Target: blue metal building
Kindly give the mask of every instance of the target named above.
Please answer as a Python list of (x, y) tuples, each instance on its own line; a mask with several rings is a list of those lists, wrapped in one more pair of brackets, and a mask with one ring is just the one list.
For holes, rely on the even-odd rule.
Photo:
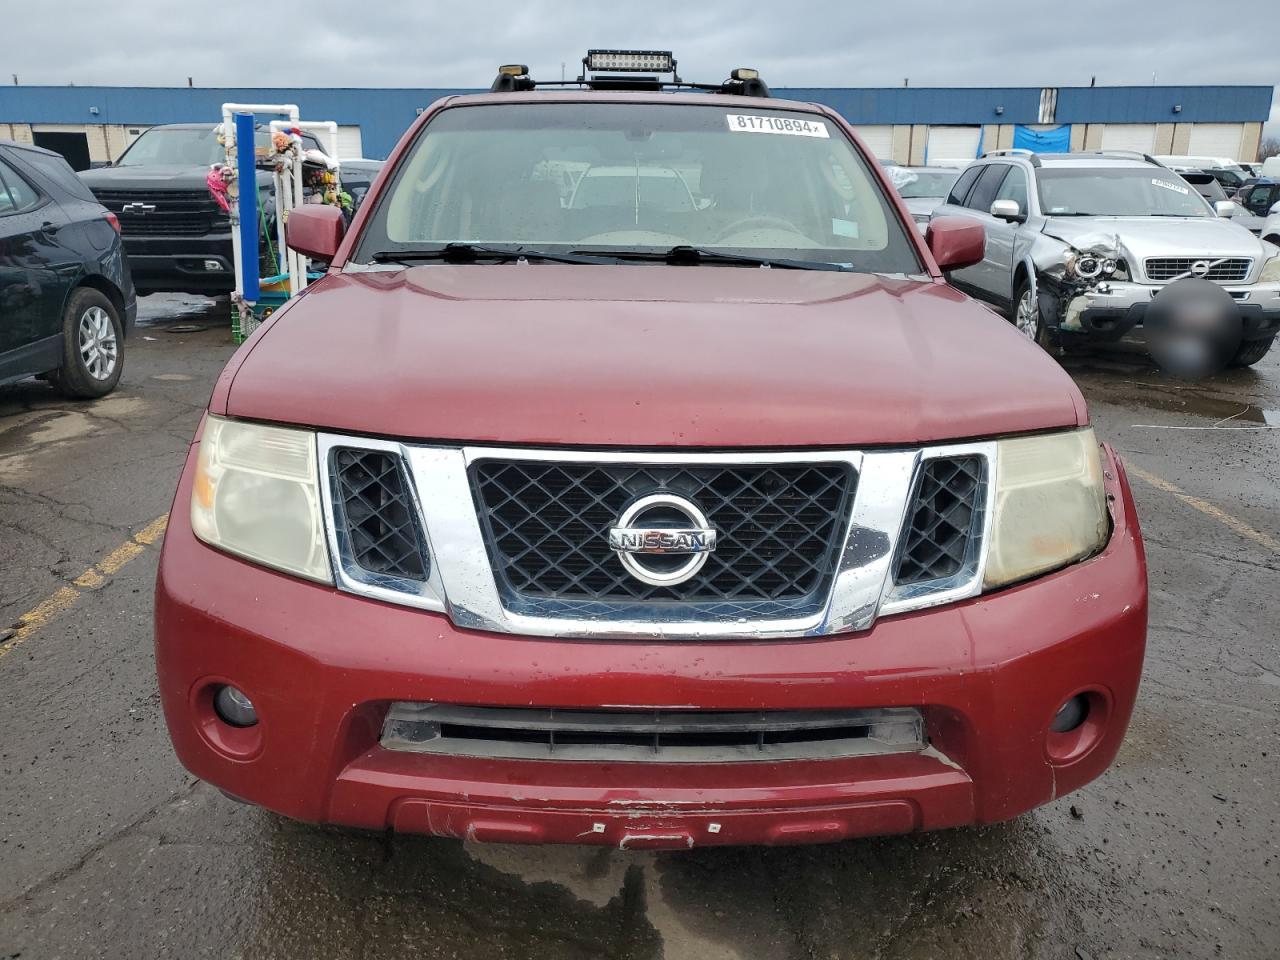
[[(1073, 149), (1122, 146), (1159, 153), (1203, 153), (1252, 160), (1272, 103), (1272, 86), (1137, 86), (1133, 87), (829, 88), (775, 88), (776, 96), (827, 103), (853, 123), (876, 153), (904, 161), (973, 156), (978, 148), (1011, 146), (1017, 127), (1040, 131), (1071, 125), (1063, 136)], [(221, 88), (0, 86), (0, 137), (55, 143), (57, 135), (84, 136), (91, 161), (114, 159), (141, 130), (154, 124), (219, 119), (222, 102), (297, 103), (306, 119), (334, 120), (346, 130), (345, 153), (384, 158), (419, 112), (437, 98), (470, 90), (429, 88)]]

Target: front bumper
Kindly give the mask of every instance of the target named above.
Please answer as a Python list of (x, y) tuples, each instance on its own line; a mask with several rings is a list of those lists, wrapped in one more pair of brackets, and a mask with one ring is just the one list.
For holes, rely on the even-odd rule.
[[(186, 521), (192, 462), (180, 483), (157, 582), (156, 645), (161, 697), (174, 747), (187, 769), (231, 794), (300, 820), (508, 842), (584, 842), (633, 847), (812, 842), (1005, 820), (1075, 789), (1102, 773), (1120, 746), (1136, 696), (1144, 653), (1147, 605), (1145, 560), (1130, 493), (1119, 463), (1108, 453), (1107, 471), (1114, 530), (1106, 550), (1088, 561), (1015, 588), (943, 607), (881, 619), (870, 631), (811, 640), (760, 642), (582, 642), (457, 630), (444, 615), (364, 599), (246, 564), (196, 541)], [(496, 759), (394, 752), (379, 746), (381, 723), (392, 701), (518, 706), (797, 710), (914, 706), (925, 714), (927, 751), (842, 759), (694, 764)], [(1047, 745), (1048, 725), (1062, 701), (1086, 689), (1106, 703), (1092, 747), (1056, 761)], [(248, 729), (228, 728), (211, 711), (212, 689), (234, 683), (254, 700), (261, 722)]]
[[(135, 286), (145, 292), (225, 293), (234, 289), (235, 284), (231, 236), (229, 231), (198, 236), (130, 236), (126, 234), (123, 239)], [(216, 262), (216, 269), (207, 269)]]
[[(1122, 282), (1108, 282), (1073, 299), (1067, 308), (1067, 318), (1060, 333), (1104, 340), (1117, 340), (1141, 325), (1147, 306), (1164, 287)], [(1251, 285), (1223, 285), (1236, 304), (1242, 321), (1242, 337), (1245, 341), (1264, 339), (1280, 332), (1280, 284), (1255, 284)], [(1078, 324), (1072, 320), (1078, 316)]]

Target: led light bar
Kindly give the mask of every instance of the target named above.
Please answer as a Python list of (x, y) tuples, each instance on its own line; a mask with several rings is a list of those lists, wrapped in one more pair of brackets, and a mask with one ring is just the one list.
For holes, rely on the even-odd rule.
[(587, 69), (591, 71), (640, 72), (675, 73), (675, 62), (672, 51), (615, 50), (593, 49), (588, 51), (585, 61)]

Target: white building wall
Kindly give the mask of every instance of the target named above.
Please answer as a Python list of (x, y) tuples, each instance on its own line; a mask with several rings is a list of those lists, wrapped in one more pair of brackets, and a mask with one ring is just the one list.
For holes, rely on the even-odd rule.
[(936, 165), (953, 163), (959, 161), (963, 164), (976, 158), (981, 140), (982, 128), (978, 126), (929, 126), (928, 133), (926, 163)]
[(893, 135), (894, 127), (890, 125), (854, 125), (854, 130), (878, 159), (893, 159)]
[(1155, 152), (1156, 124), (1108, 124), (1103, 125), (1101, 137), (1101, 150), (1126, 150), (1149, 154)]
[(1192, 126), (1189, 139), (1188, 154), (1195, 156), (1224, 157), (1241, 160), (1241, 148), (1245, 125), (1241, 123), (1197, 123)]

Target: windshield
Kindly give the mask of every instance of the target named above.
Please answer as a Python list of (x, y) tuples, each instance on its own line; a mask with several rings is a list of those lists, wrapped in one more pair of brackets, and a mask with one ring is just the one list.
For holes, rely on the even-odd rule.
[[(205, 128), (177, 127), (155, 127), (143, 133), (116, 162), (116, 166), (154, 166), (163, 165), (186, 166), (205, 166), (226, 162), (224, 147), (218, 142), (216, 124)], [(261, 161), (270, 150), (269, 128), (261, 127), (255, 131), (255, 154)], [(303, 149), (319, 149), (319, 142), (309, 133), (302, 133)]]
[(804, 112), (677, 104), (573, 102), (483, 105), (445, 109), (429, 123), (395, 171), (393, 181), (374, 212), (354, 259), (362, 262), (397, 252), (432, 250), (450, 243), (517, 246), (551, 252), (652, 253), (688, 246), (753, 257), (817, 261), (869, 272), (916, 273), (923, 270), (907, 237), (865, 162), (842, 132), (826, 119)]
[(1047, 216), (1144, 216), (1211, 217), (1214, 213), (1197, 191), (1176, 174), (1161, 168), (1041, 168), (1037, 177), (1042, 211)]
[(895, 185), (903, 199), (946, 197), (959, 175), (960, 170), (932, 171), (903, 170), (900, 183), (895, 177)]
[(204, 166), (225, 161), (224, 149), (217, 141), (212, 123), (208, 128), (152, 128), (141, 135), (117, 161), (117, 166), (183, 165), (194, 166)]

